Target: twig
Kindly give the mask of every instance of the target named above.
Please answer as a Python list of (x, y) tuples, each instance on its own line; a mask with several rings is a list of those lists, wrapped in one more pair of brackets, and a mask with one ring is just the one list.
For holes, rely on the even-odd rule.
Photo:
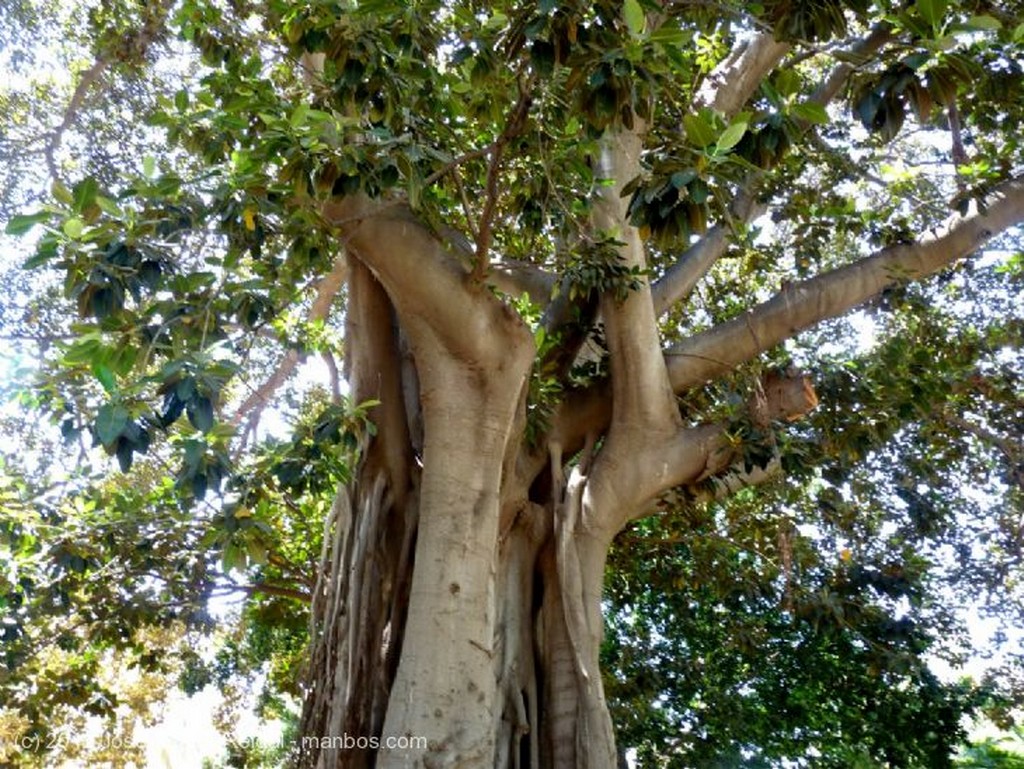
[(956, 174), (958, 190), (962, 193), (966, 188), (966, 180), (960, 172), (961, 166), (968, 164), (968, 157), (963, 143), (961, 122), (955, 97), (950, 99), (948, 106), (948, 122), (951, 134), (952, 143), (951, 148), (951, 156)]
[(532, 102), (531, 92), (533, 81), (532, 77), (524, 83), (521, 79), (519, 85), (519, 97), (500, 136), (493, 144), (485, 189), (485, 200), (480, 219), (474, 268), (470, 278), (473, 284), (482, 284), (489, 264), (488, 256), (492, 238), (492, 226), (498, 198), (498, 181), (505, 148), (511, 140), (522, 133)]
[(425, 178), (423, 183), (425, 187), (433, 184), (463, 164), (468, 161), (486, 156), (491, 153), (495, 146), (496, 142), (492, 142), (484, 147), (469, 151), (459, 156), (451, 161), (443, 167)]
[(76, 87), (70, 102), (65, 112), (61, 123), (54, 131), (51, 139), (44, 151), (46, 165), (52, 179), (57, 181), (61, 178), (56, 165), (55, 155), (60, 146), (64, 134), (74, 121), (85, 100), (87, 94), (91, 87), (102, 77), (108, 66), (108, 60), (100, 56), (84, 74)]
[(454, 173), (454, 178), (457, 190), (459, 194), (463, 209), (466, 218), (466, 222), (475, 241), (479, 241), (479, 231), (476, 224), (473, 219), (472, 208), (464, 187), (461, 177), (458, 173)]
[(241, 592), (250, 595), (261, 593), (269, 596), (293, 599), (307, 604), (312, 601), (312, 597), (309, 593), (299, 590), (293, 588), (265, 583), (255, 583), (247, 585), (227, 585), (220, 588), (231, 593)]

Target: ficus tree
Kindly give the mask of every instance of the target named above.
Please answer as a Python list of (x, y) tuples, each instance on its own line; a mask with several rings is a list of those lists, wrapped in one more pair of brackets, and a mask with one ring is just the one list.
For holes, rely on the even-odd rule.
[[(850, 615), (842, 602), (867, 594), (912, 599), (913, 573), (892, 570), (887, 546), (839, 548), (839, 582), (801, 560), (799, 524), (826, 507), (852, 531), (860, 493), (928, 528), (936, 517), (921, 486), (887, 477), (868, 461), (916, 439), (901, 429), (926, 419), (994, 450), (1008, 474), (992, 492), (1005, 510), (1019, 509), (1019, 311), (1012, 299), (1022, 272), (1019, 253), (976, 258), (990, 242), (1007, 243), (1024, 217), (1020, 3), (948, 2), (588, 3), (182, 2), (97, 10), (90, 23), (93, 56), (42, 151), (51, 191), (37, 212), (11, 217), (9, 234), (43, 226), (27, 266), (58, 278), (77, 315), (55, 342), (32, 402), (52, 412), (67, 438), (89, 438), (137, 482), (104, 486), (105, 510), (150, 511), (137, 533), (155, 561), (173, 559), (177, 580), (137, 577), (136, 592), (194, 593), (193, 617), (217, 568), (254, 578), (233, 588), (309, 602), (310, 648), (303, 683), (297, 766), (614, 767), (619, 759), (601, 671), (605, 574), (612, 542), (629, 527), (632, 559), (643, 565), (642, 531), (668, 509), (683, 517), (673, 536), (692, 555), (707, 547), (717, 509), (754, 517), (757, 499), (813, 479), (815, 496), (777, 497), (769, 529), (778, 601), (752, 638), (831, 616), (868, 629), (850, 647), (804, 638), (789, 648), (865, 666), (881, 664), (857, 644), (921, 653), (924, 640), (884, 624), (880, 609)], [(93, 98), (121, 121), (103, 86), (167, 69), (191, 73), (177, 86), (152, 88), (145, 127), (123, 127), (149, 154), (137, 165), (123, 156), (84, 173), (65, 135), (83, 129)], [(290, 443), (260, 444), (258, 431), (303, 360), (320, 359), (328, 384)], [(836, 340), (839, 319), (870, 303), (886, 345)], [(664, 595), (646, 611), (670, 606), (687, 579), (648, 578)], [(72, 547), (63, 563), (83, 583), (95, 564)], [(329, 740), (347, 735), (404, 741), (339, 750)], [(841, 585), (813, 602), (790, 585)], [(110, 535), (130, 560), (131, 540), (115, 525)], [(863, 382), (893, 384), (885, 398)], [(11, 529), (26, 553), (37, 544)], [(948, 337), (927, 325), (945, 317)], [(892, 535), (864, 524), (876, 542)], [(917, 461), (944, 461), (938, 448)]]

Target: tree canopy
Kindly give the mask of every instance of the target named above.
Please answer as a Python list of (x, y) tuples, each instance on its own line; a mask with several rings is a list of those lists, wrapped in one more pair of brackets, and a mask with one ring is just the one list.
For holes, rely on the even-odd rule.
[[(1024, 4), (983, 0), (527, 3), (234, 0), (78, 3), (5, 0), (0, 25), (0, 133), (5, 301), (0, 326), (11, 403), (1, 413), (9, 446), (0, 459), (1, 736), (0, 761), (45, 766), (54, 734), (82, 713), (115, 721), (150, 707), (103, 675), (119, 664), (192, 691), (262, 679), (262, 712), (291, 720), (299, 736), (422, 734), (431, 742), (424, 755), (334, 751), (326, 766), (421, 765), (596, 767), (628, 751), (643, 766), (951, 766), (971, 716), (1010, 726), (1023, 689), (1014, 633), (1024, 619), (1020, 564), (1024, 545), (1024, 257), (1019, 226), (1024, 219)], [(952, 682), (934, 672), (938, 659), (956, 668), (974, 651), (966, 618), (987, 617), (1000, 655), (987, 678)], [(469, 679), (459, 696), (426, 683), (429, 667)], [(240, 614), (227, 621), (209, 608), (224, 596), (245, 596)], [(238, 766), (278, 760), (236, 748)]]

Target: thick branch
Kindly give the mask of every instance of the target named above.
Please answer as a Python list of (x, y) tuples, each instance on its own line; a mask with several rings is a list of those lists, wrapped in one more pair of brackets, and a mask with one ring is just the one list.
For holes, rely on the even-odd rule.
[(1024, 220), (1024, 180), (1016, 179), (1001, 184), (992, 195), (985, 212), (953, 217), (939, 230), (912, 244), (893, 246), (849, 265), (787, 287), (773, 298), (741, 316), (679, 343), (667, 352), (669, 376), (676, 392), (682, 392), (714, 379), (771, 347), (824, 320), (840, 316), (897, 282), (924, 278), (966, 256), (1000, 232)]
[[(356, 403), (373, 399), (380, 402), (369, 414), (377, 427), (377, 437), (368, 449), (364, 462), (382, 465), (388, 475), (388, 485), (400, 506), (404, 504), (412, 455), (403, 393), (402, 366), (397, 324), (389, 297), (367, 268), (354, 258), (350, 266), (350, 294), (346, 317), (346, 371)], [(373, 474), (367, 466), (363, 472)]]
[[(533, 263), (500, 257), (490, 262), (485, 282), (503, 293), (519, 298), (526, 294), (535, 302), (545, 305), (548, 301), (556, 281), (556, 276)], [(475, 259), (474, 241), (470, 240), (462, 231), (448, 225), (438, 225), (434, 231), (440, 237), (443, 244), (465, 263), (470, 263)]]
[(466, 290), (474, 284), (463, 262), (422, 223), (406, 205), (372, 200), (363, 195), (354, 195), (326, 202), (322, 210), (327, 221), (342, 231), (348, 249), (373, 271), (403, 318), (415, 319), (439, 338), (451, 353), (468, 361), (498, 364), (508, 350), (495, 343), (494, 329), (503, 328), (502, 338), (506, 344), (517, 335), (522, 342), (532, 342), (532, 338), (517, 316), (486, 290)]
[(694, 99), (694, 108), (707, 106), (728, 117), (740, 111), (745, 103), (757, 89), (764, 78), (792, 48), (789, 43), (776, 41), (771, 33), (762, 33), (752, 40), (738, 47), (708, 75)]
[[(730, 240), (730, 226), (720, 224), (712, 228), (696, 243), (689, 247), (652, 288), (652, 298), (656, 315), (660, 317), (674, 305), (688, 297), (702, 277), (706, 274), (727, 250)], [(746, 224), (764, 213), (766, 206), (755, 201), (750, 191), (745, 189), (739, 192), (731, 208), (734, 222)], [(755, 186), (758, 179), (750, 179), (749, 187)]]
[(537, 266), (515, 260), (503, 259), (504, 260), (491, 262), (486, 281), (502, 292), (511, 296), (520, 297), (527, 293), (533, 302), (545, 306), (549, 301), (556, 279), (553, 274)]
[[(723, 225), (716, 225), (699, 241), (686, 250), (678, 260), (653, 287), (653, 297), (656, 313), (659, 317), (692, 292), (698, 282), (725, 252), (729, 244), (729, 228)], [(761, 177), (757, 174), (746, 182), (731, 207), (732, 221), (747, 224), (765, 212), (765, 206), (755, 201), (753, 192)], [(876, 27), (867, 37), (851, 46), (843, 59), (855, 61), (865, 61), (892, 38), (889, 24), (883, 24)], [(855, 70), (855, 66), (845, 61), (835, 67), (826, 80), (813, 94), (811, 101), (825, 106), (832, 101)], [(736, 66), (743, 66), (743, 56), (751, 57), (758, 66), (772, 68), (772, 55), (778, 54), (775, 63), (786, 51), (773, 49), (765, 41), (757, 52), (751, 52), (749, 47), (741, 49), (722, 64), (723, 78)], [(722, 104), (714, 103), (716, 110), (722, 106), (738, 109), (742, 106), (741, 96), (748, 98), (751, 93), (742, 91), (751, 84), (734, 83), (730, 88), (739, 89), (734, 94), (720, 88)]]
[(823, 105), (830, 103), (843, 87), (856, 68), (868, 62), (875, 53), (884, 45), (892, 39), (891, 25), (886, 21), (875, 26), (867, 36), (850, 47), (843, 57), (844, 61), (835, 67), (829, 76), (815, 92), (811, 98), (813, 102)]
[[(606, 290), (599, 300), (609, 349), (613, 397), (612, 432), (619, 425), (629, 425), (633, 428), (668, 427), (679, 421), (678, 410), (666, 376), (657, 323), (652, 304), (650, 286), (645, 276), (641, 277), (639, 287), (628, 291), (624, 297), (618, 295), (619, 289)], [(598, 194), (594, 204), (593, 223), (599, 234), (613, 237), (622, 244), (618, 249), (623, 265), (642, 274), (647, 270), (644, 247), (638, 231), (628, 223), (627, 200), (621, 195), (625, 185), (640, 173), (641, 132), (611, 129), (602, 137), (600, 163), (596, 174)]]
[[(768, 467), (747, 469), (743, 465), (743, 444), (731, 437), (726, 422), (679, 427), (672, 435), (647, 441), (638, 447), (630, 462), (630, 467), (635, 469), (628, 487), (621, 487), (614, 492), (617, 500), (615, 530), (621, 529), (629, 520), (656, 512), (660, 508), (657, 502), (670, 488), (685, 487), (684, 493), (695, 499), (709, 493), (706, 489), (695, 485), (712, 478), (716, 480), (715, 497), (739, 491), (743, 487), (768, 480), (779, 469), (770, 463)], [(798, 372), (790, 374), (771, 372), (760, 381), (747, 407), (750, 421), (764, 429), (774, 422), (798, 420), (815, 408), (818, 401), (809, 379)]]

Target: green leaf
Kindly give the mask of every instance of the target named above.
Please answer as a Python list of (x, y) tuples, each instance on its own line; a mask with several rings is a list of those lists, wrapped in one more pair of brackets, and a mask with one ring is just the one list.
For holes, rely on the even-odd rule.
[(202, 440), (190, 439), (183, 443), (184, 450), (183, 455), (183, 460), (186, 468), (185, 475), (193, 475), (198, 471), (206, 451), (206, 445)]
[(80, 433), (80, 432), (73, 418), (70, 417), (62, 421), (60, 428), (61, 434), (65, 441), (70, 441), (76, 439)]
[(63, 228), (65, 235), (74, 240), (81, 238), (84, 230), (84, 223), (82, 219), (78, 217), (73, 217), (65, 221)]
[(556, 54), (555, 47), (547, 41), (543, 40), (535, 40), (532, 45), (531, 50), (531, 62), (541, 76), (545, 77), (549, 77), (554, 71), (556, 60)]
[(876, 115), (882, 103), (881, 97), (874, 93), (869, 91), (860, 100), (854, 107), (856, 113), (865, 127), (871, 129), (873, 125)]
[(923, 19), (934, 27), (938, 26), (944, 15), (948, 4), (948, 0), (917, 0), (916, 5), (917, 10)]
[(256, 565), (266, 565), (268, 558), (268, 551), (266, 546), (261, 542), (255, 539), (249, 539), (246, 543), (246, 551), (249, 561)]
[(183, 402), (191, 401), (196, 394), (196, 386), (195, 379), (191, 376), (180, 379), (175, 386), (175, 395)]
[(687, 44), (693, 39), (693, 34), (692, 30), (683, 29), (679, 27), (677, 21), (670, 20), (651, 33), (649, 37), (652, 42), (662, 45), (669, 46), (681, 46)]
[(209, 398), (202, 396), (197, 396), (188, 403), (186, 410), (187, 416), (194, 427), (204, 433), (208, 432), (212, 428), (214, 421), (214, 416), (212, 403)]
[(297, 129), (305, 123), (309, 114), (310, 108), (305, 103), (301, 103), (293, 110), (289, 121), (290, 125), (293, 129)]
[(79, 339), (68, 347), (64, 357), (64, 363), (73, 365), (76, 364), (92, 363), (94, 359), (103, 349), (101, 337), (99, 332), (92, 332), (82, 335)]
[(51, 192), (56, 200), (67, 205), (71, 205), (74, 199), (70, 190), (61, 182), (55, 180), (51, 186)]
[(625, 0), (623, 7), (623, 15), (627, 26), (632, 36), (638, 37), (643, 34), (646, 23), (646, 19), (645, 14), (638, 0)]
[(694, 169), (690, 168), (682, 171), (678, 171), (672, 174), (670, 178), (671, 184), (678, 190), (682, 190), (690, 184), (698, 175)]
[(501, 11), (495, 10), (485, 24), (485, 28), (491, 30), (501, 30), (508, 22), (508, 17), (503, 13)]
[(717, 150), (720, 152), (728, 151), (739, 143), (747, 130), (748, 124), (743, 121), (739, 121), (728, 126), (719, 138), (717, 144)]
[(93, 374), (102, 385), (108, 394), (112, 394), (116, 388), (116, 381), (115, 374), (109, 366), (101, 362), (95, 362), (92, 367)]
[(143, 174), (148, 178), (154, 178), (156, 171), (156, 159), (151, 155), (146, 155), (143, 159)]
[(775, 87), (779, 95), (784, 98), (788, 97), (797, 93), (800, 88), (800, 77), (793, 69), (783, 69), (776, 75), (775, 82)]
[(95, 179), (88, 177), (75, 185), (73, 195), (73, 207), (76, 213), (80, 213), (84, 212), (86, 208), (94, 204), (98, 193), (98, 184)]
[(112, 447), (127, 426), (129, 415), (124, 407), (118, 404), (108, 403), (99, 408), (94, 425), (97, 437), (105, 447)]
[(55, 255), (50, 249), (40, 248), (22, 264), (22, 268), (26, 270), (30, 270), (45, 264), (51, 260)]
[(966, 29), (981, 31), (999, 31), (1002, 27), (1002, 23), (996, 18), (989, 15), (976, 15), (969, 18), (965, 25)]
[(13, 216), (8, 222), (5, 228), (6, 234), (19, 236), (29, 231), (36, 225), (49, 219), (51, 215), (46, 211), (40, 211), (33, 214)]
[(225, 571), (240, 570), (244, 569), (247, 564), (246, 552), (241, 545), (231, 542), (225, 546), (222, 556), (222, 565)]
[(118, 440), (115, 453), (122, 473), (127, 473), (131, 468), (133, 460), (134, 444), (122, 438)]
[(121, 218), (124, 214), (120, 207), (112, 199), (98, 194), (95, 199), (96, 205), (105, 213), (111, 216)]
[(710, 191), (708, 185), (704, 180), (697, 178), (692, 181), (688, 188), (690, 198), (695, 204), (702, 205), (707, 201)]
[(197, 499), (201, 499), (205, 497), (206, 492), (208, 488), (208, 483), (207, 476), (202, 473), (197, 473), (190, 479), (193, 494)]
[(829, 119), (827, 112), (824, 106), (815, 102), (802, 102), (792, 106), (792, 113), (795, 117), (808, 123), (821, 125), (827, 123)]
[(689, 140), (698, 148), (703, 148), (715, 141), (716, 133), (713, 125), (702, 114), (688, 114), (683, 117), (683, 126)]

